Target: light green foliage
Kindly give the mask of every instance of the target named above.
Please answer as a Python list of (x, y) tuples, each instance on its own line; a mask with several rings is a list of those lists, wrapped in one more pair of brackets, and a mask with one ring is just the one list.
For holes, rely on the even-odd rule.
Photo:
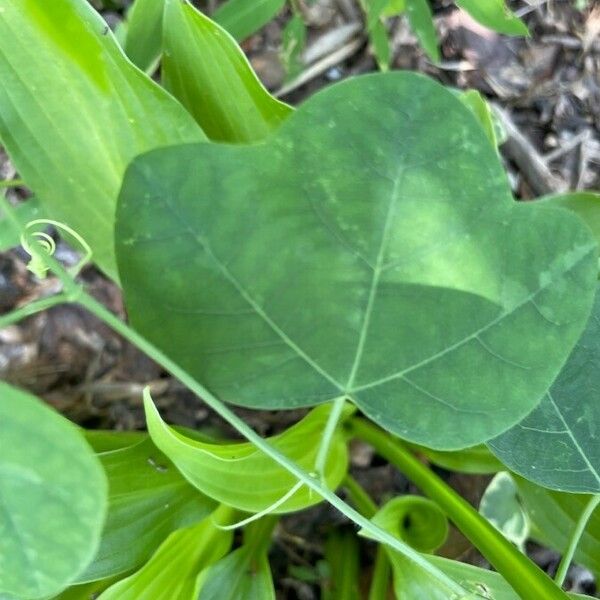
[(172, 531), (200, 521), (216, 508), (216, 502), (202, 495), (185, 480), (170, 461), (147, 438), (132, 446), (104, 452), (99, 456), (109, 481), (109, 506), (106, 524), (103, 531), (101, 546), (92, 564), (76, 579), (81, 582), (101, 579), (129, 571), (145, 562), (167, 536)]
[[(38, 199), (31, 198), (26, 201), (17, 205), (14, 209), (14, 214), (23, 227), (35, 219), (43, 218), (43, 210)], [(8, 219), (0, 212), (0, 253), (20, 244), (20, 234)]]
[(432, 553), (443, 545), (448, 535), (448, 525), (447, 518), (438, 506), (430, 500), (419, 496), (404, 495), (389, 501), (381, 508), (373, 518), (373, 522), (379, 525), (396, 536), (402, 539), (412, 547), (421, 552)]
[(324, 552), (324, 559), (327, 565), (325, 581), (322, 582), (322, 600), (344, 600), (360, 597), (359, 585), (360, 569), (360, 548), (358, 540), (353, 530), (335, 528), (329, 534), (325, 543)]
[[(296, 479), (250, 443), (212, 444), (186, 437), (166, 425), (161, 419), (151, 400), (147, 398), (145, 403), (148, 428), (153, 441), (174, 463), (187, 479), (203, 493), (215, 499), (245, 511), (254, 512), (265, 510), (285, 496), (296, 483)], [(322, 432), (329, 413), (329, 407), (320, 407), (285, 432), (269, 440), (271, 444), (300, 465), (309, 470), (313, 469)], [(346, 445), (340, 433), (336, 433), (328, 458), (325, 474), (328, 485), (334, 490), (346, 474), (348, 459)], [(318, 503), (322, 499), (306, 488), (302, 488), (283, 504), (272, 511), (278, 513), (296, 510)]]
[[(135, 161), (125, 177), (117, 222), (117, 250), (126, 299), (134, 326), (223, 400), (257, 408), (289, 408), (312, 405), (345, 395), (376, 422), (405, 439), (441, 450), (461, 449), (484, 441), (514, 425), (537, 404), (563, 364), (585, 324), (594, 297), (597, 262), (595, 241), (579, 220), (565, 212), (514, 203), (500, 160), (472, 114), (454, 95), (425, 77), (399, 72), (347, 80), (312, 97), (265, 143), (248, 147), (188, 145), (150, 153)], [(184, 163), (189, 177), (179, 177)]]
[(470, 108), (480, 123), (492, 145), (495, 149), (504, 142), (505, 133), (502, 131), (501, 126), (494, 114), (490, 106), (481, 93), (476, 90), (468, 90), (457, 95), (465, 105)]
[(241, 41), (250, 36), (276, 16), (284, 7), (286, 0), (228, 0), (217, 9), (212, 18), (232, 35), (236, 40)]
[(275, 600), (275, 592), (267, 554), (270, 544), (271, 532), (277, 520), (273, 517), (266, 517), (248, 526), (244, 534), (244, 543), (237, 549), (206, 570), (200, 578), (200, 593), (197, 600)]
[(228, 553), (232, 543), (232, 533), (218, 528), (217, 524), (232, 511), (223, 507), (214, 514), (194, 526), (176, 531), (167, 538), (148, 562), (139, 571), (110, 587), (99, 596), (98, 600), (139, 600), (148, 598), (154, 600), (197, 600), (200, 585), (199, 578), (200, 572), (215, 563)]
[(305, 46), (307, 34), (307, 29), (302, 15), (298, 12), (294, 12), (284, 28), (282, 34), (282, 43), (281, 60), (285, 70), (287, 79), (290, 80), (297, 76), (302, 69), (303, 65), (301, 56)]
[(0, 138), (20, 174), (38, 198), (46, 213), (76, 230), (93, 249), (94, 260), (109, 276), (116, 277), (113, 249), (113, 222), (116, 199), (126, 165), (135, 156), (150, 149), (176, 143), (201, 141), (205, 136), (194, 121), (174, 99), (128, 62), (104, 22), (85, 0), (4, 0), (0, 14)]
[(101, 465), (77, 428), (33, 396), (0, 382), (0, 437), (2, 449), (0, 456), (0, 597), (13, 595), (21, 600), (43, 597), (58, 593), (69, 584), (90, 561), (97, 549), (106, 511), (107, 484)]
[(432, 12), (428, 0), (406, 0), (407, 10), (410, 24), (427, 54), (434, 62), (439, 62), (440, 56), (437, 40), (437, 34), (434, 25)]
[(512, 470), (540, 485), (560, 491), (584, 493), (600, 493), (600, 320), (600, 288), (598, 289), (592, 314), (585, 330), (563, 369), (538, 407), (521, 422), (509, 431), (489, 442), (489, 446), (499, 459)]
[(263, 139), (292, 112), (291, 108), (273, 98), (261, 84), (242, 51), (226, 31), (197, 11), (190, 3), (179, 0), (166, 0), (164, 28), (164, 53), (162, 74), (164, 86), (187, 107), (211, 140), (231, 142), (250, 142)]
[(161, 55), (162, 47), (162, 24), (165, 0), (135, 0), (127, 14), (125, 28), (126, 32), (123, 47), (125, 52), (131, 61), (143, 71), (152, 72), (156, 67)]
[[(566, 549), (580, 515), (589, 502), (591, 495), (564, 493), (544, 489), (520, 477), (515, 477), (522, 503), (531, 521), (531, 535), (533, 539), (562, 553)], [(600, 578), (600, 510), (596, 510), (590, 519), (580, 541), (574, 557), (575, 562), (583, 565), (590, 569), (596, 576)]]
[(529, 520), (518, 499), (518, 492), (515, 482), (508, 472), (499, 472), (492, 480), (486, 489), (480, 503), (479, 509), (481, 514), (488, 520), (523, 552), (525, 551), (525, 543), (529, 536)]

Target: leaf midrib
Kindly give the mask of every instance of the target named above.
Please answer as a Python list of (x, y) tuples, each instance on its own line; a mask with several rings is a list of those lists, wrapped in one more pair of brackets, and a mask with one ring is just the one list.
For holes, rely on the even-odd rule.
[[(503, 311), (494, 319), (479, 329), (444, 349), (398, 372), (363, 385), (354, 388), (341, 384), (295, 343), (268, 315), (229, 270), (225, 264), (215, 255), (209, 243), (192, 228), (189, 221), (184, 220), (170, 201), (170, 196), (168, 192), (161, 196), (164, 204), (186, 232), (191, 236), (217, 266), (225, 278), (260, 317), (283, 341), (292, 350), (325, 379), (337, 388), (340, 393), (349, 397), (357, 393), (403, 377), (409, 373), (423, 367), (453, 351), (472, 340), (499, 323), (505, 318), (534, 300), (536, 296), (554, 284), (555, 280), (551, 279), (545, 284), (539, 287), (520, 302)], [(576, 246), (570, 253), (574, 258), (571, 264), (564, 269), (563, 273), (569, 272), (587, 256), (595, 251), (597, 245), (593, 244)], [(391, 197), (385, 225), (388, 227), (393, 207), (398, 198)], [(375, 268), (371, 288), (375, 292), (378, 279), (375, 275), (377, 270)], [(383, 255), (385, 251), (385, 234), (380, 247), (379, 255)], [(396, 177), (395, 184), (399, 183), (403, 170), (402, 168)], [(332, 394), (331, 401), (337, 396)]]

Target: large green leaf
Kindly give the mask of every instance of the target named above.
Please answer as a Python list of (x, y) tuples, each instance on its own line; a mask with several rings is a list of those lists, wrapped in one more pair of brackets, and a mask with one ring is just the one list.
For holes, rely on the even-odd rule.
[(194, 600), (198, 597), (199, 583), (198, 579), (201, 572), (227, 554), (232, 542), (232, 532), (219, 529), (216, 524), (229, 509), (223, 507), (217, 510), (214, 516), (209, 517), (194, 526), (175, 531), (167, 538), (152, 557), (139, 571), (110, 587), (99, 596), (97, 600)]
[(103, 531), (100, 548), (92, 564), (76, 579), (81, 582), (101, 579), (129, 571), (145, 562), (172, 531), (199, 521), (216, 508), (216, 502), (202, 495), (186, 481), (175, 467), (154, 445), (147, 439), (133, 446), (103, 453), (99, 456), (109, 480), (109, 507), (106, 524)]
[(239, 41), (243, 40), (257, 31), (277, 15), (281, 11), (285, 4), (285, 0), (226, 0), (213, 15), (213, 19), (229, 32), (233, 37)]
[(545, 196), (536, 201), (543, 203), (547, 206), (562, 207), (571, 210), (580, 216), (590, 228), (600, 244), (600, 192), (583, 191)]
[[(187, 437), (166, 425), (161, 419), (151, 400), (146, 399), (146, 417), (150, 434), (154, 442), (174, 463), (186, 478), (203, 493), (221, 502), (249, 512), (258, 512), (268, 508), (283, 498), (298, 483), (295, 477), (249, 443), (212, 444)], [(309, 471), (313, 471), (321, 437), (329, 412), (328, 407), (319, 407), (298, 423), (283, 433), (268, 440), (281, 452)], [(329, 453), (325, 473), (326, 482), (334, 490), (346, 474), (348, 461), (346, 444), (339, 431), (335, 436)], [(321, 498), (304, 487), (271, 512), (283, 512), (297, 510), (320, 502)], [(257, 486), (257, 476), (261, 478)]]
[(41, 597), (56, 594), (69, 584), (90, 561), (97, 550), (106, 510), (107, 483), (101, 465), (77, 428), (33, 396), (0, 382), (0, 595), (13, 595), (20, 599)]
[(199, 12), (186, 0), (166, 0), (164, 27), (164, 40), (165, 54), (163, 59), (162, 76), (165, 87), (177, 97), (197, 120), (210, 139), (231, 142), (250, 142), (263, 139), (292, 112), (291, 108), (272, 97), (263, 86), (252, 69), (247, 59), (232, 37), (223, 29)]
[(456, 0), (456, 4), (468, 12), (472, 17), (485, 26), (498, 32), (510, 35), (523, 36), (529, 33), (527, 26), (516, 16), (510, 10), (506, 5), (505, 0)]
[(538, 407), (516, 426), (488, 443), (489, 447), (504, 464), (517, 473), (542, 486), (561, 491), (585, 493), (600, 493), (600, 289), (599, 285), (593, 310), (585, 331), (558, 377)]
[(113, 223), (117, 195), (126, 166), (134, 156), (153, 148), (177, 143), (203, 140), (204, 135), (195, 122), (173, 98), (127, 61), (105, 23), (85, 0), (3, 0), (0, 15), (0, 138), (21, 175), (38, 197), (46, 213), (52, 218), (65, 222), (83, 236), (93, 249), (95, 262), (109, 275), (116, 277), (113, 246)]
[(125, 53), (134, 64), (144, 71), (153, 71), (159, 61), (162, 50), (163, 15), (165, 0), (135, 0), (128, 11), (126, 19), (126, 34), (124, 44)]
[[(515, 477), (521, 501), (531, 521), (532, 531), (532, 537), (541, 543), (562, 553), (567, 548), (582, 512), (590, 501), (591, 495), (557, 492), (542, 488), (520, 477)], [(590, 518), (578, 545), (574, 558), (576, 562), (584, 565), (600, 578), (600, 510), (596, 510)]]
[(476, 445), (511, 427), (533, 409), (553, 381), (583, 329), (594, 296), (597, 247), (588, 229), (569, 212), (514, 203), (500, 160), (472, 113), (449, 91), (421, 75), (398, 72), (350, 79), (317, 94), (292, 115), (267, 142), (247, 147), (190, 145), (156, 151), (136, 159), (125, 177), (117, 220), (117, 253), (129, 314), (135, 327), (225, 401), (253, 407), (284, 408), (312, 405), (345, 395), (380, 425), (413, 442), (446, 450)]

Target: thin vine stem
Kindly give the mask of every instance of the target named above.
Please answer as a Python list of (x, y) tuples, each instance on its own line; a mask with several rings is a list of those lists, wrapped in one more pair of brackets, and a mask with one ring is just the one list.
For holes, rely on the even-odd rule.
[(562, 558), (556, 573), (555, 580), (556, 584), (561, 587), (563, 586), (569, 567), (584, 531), (591, 517), (595, 510), (600, 504), (600, 494), (592, 496), (582, 512), (577, 522), (571, 537), (567, 548)]
[(443, 511), (524, 600), (567, 600), (569, 596), (549, 577), (514, 546), (484, 518), (463, 498), (422, 463), (396, 439), (386, 432), (363, 419), (353, 417), (344, 424), (350, 435), (370, 444), (378, 454), (394, 465), (427, 496), (438, 504)]
[[(86, 292), (60, 264), (52, 257), (41, 252), (35, 256), (47, 263), (48, 268), (63, 283), (63, 293), (69, 296), (76, 295), (78, 304), (87, 310), (169, 372), (249, 441), (320, 496), (357, 525), (369, 533), (377, 541), (388, 545), (420, 567), (432, 577), (458, 594), (467, 594), (466, 590), (407, 544), (373, 523), (341, 499), (321, 481), (318, 475), (306, 471), (296, 463), (288, 458), (259, 435), (220, 400), (154, 345), (121, 320)], [(12, 208), (5, 198), (0, 197), (0, 202), (5, 208), (7, 216), (17, 231), (23, 232), (19, 222), (15, 216)], [(35, 245), (30, 246), (35, 253)]]
[(322, 435), (315, 462), (315, 469), (323, 482), (325, 481), (325, 473), (327, 460), (335, 431), (340, 421), (346, 400), (346, 396), (341, 396), (332, 401), (332, 407)]
[(73, 295), (63, 293), (59, 293), (51, 296), (34, 301), (20, 308), (0, 317), (0, 329), (10, 326), (28, 317), (58, 305), (68, 303), (72, 303), (75, 299)]

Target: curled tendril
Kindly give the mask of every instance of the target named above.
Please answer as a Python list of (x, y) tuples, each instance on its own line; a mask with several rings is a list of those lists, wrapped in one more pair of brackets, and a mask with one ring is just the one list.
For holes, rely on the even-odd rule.
[(49, 266), (46, 258), (53, 256), (56, 250), (56, 243), (52, 237), (44, 231), (39, 229), (40, 226), (52, 226), (59, 230), (64, 232), (74, 239), (80, 246), (83, 251), (83, 256), (79, 262), (68, 270), (72, 276), (76, 276), (90, 259), (92, 255), (92, 250), (83, 237), (67, 225), (61, 222), (45, 219), (37, 219), (27, 223), (24, 231), (20, 238), (20, 242), (23, 248), (31, 257), (27, 267), (35, 276), (41, 279), (45, 278), (49, 269)]

